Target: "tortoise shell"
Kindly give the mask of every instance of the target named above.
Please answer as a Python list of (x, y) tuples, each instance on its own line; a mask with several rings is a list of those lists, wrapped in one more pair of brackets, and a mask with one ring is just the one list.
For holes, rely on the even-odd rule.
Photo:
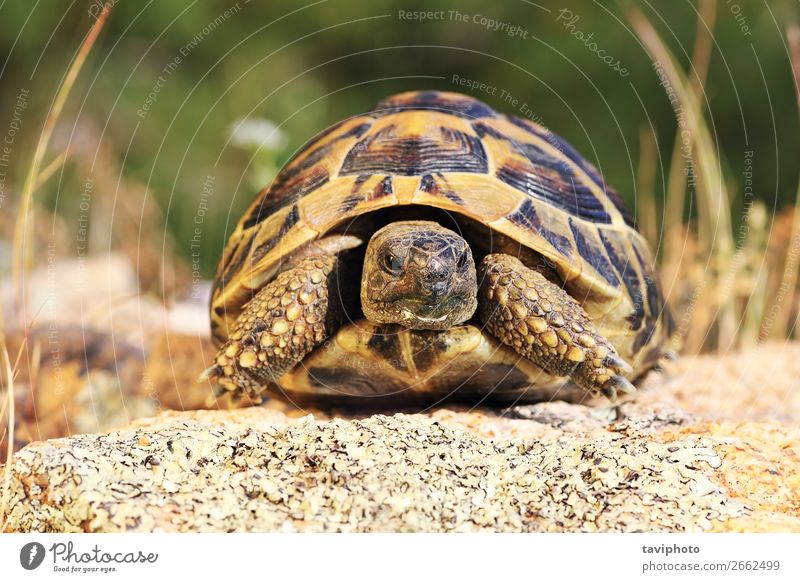
[(371, 112), (343, 120), (310, 140), (248, 208), (228, 241), (216, 273), (211, 304), (212, 336), (221, 344), (236, 318), (253, 295), (278, 272), (285, 259), (308, 243), (361, 216), (392, 207), (412, 206), (439, 210), (485, 228), (542, 257), (553, 267), (569, 292), (581, 302), (600, 330), (636, 368), (656, 358), (673, 325), (651, 263), (654, 259), (644, 238), (635, 230), (633, 218), (618, 193), (605, 184), (599, 172), (560, 137), (528, 119), (499, 114), (481, 101), (456, 93), (427, 91), (402, 93), (381, 101)]

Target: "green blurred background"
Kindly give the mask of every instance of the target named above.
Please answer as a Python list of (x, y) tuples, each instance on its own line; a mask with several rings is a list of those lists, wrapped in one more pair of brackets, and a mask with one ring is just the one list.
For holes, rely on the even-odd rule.
[[(88, 175), (112, 166), (120, 182), (140, 184), (150, 204), (156, 204), (178, 254), (188, 258), (206, 176), (214, 176), (214, 189), (203, 222), (199, 261), (203, 276), (211, 276), (226, 236), (254, 195), (304, 142), (339, 119), (364, 111), (388, 94), (413, 89), (465, 90), (452, 84), (453, 74), (498, 87), (495, 95), (471, 91), (502, 112), (520, 114), (499, 96), (502, 89), (528, 105), (542, 123), (568, 140), (593, 163), (635, 208), (640, 128), (652, 129), (658, 142), (659, 163), (655, 191), (637, 194), (656, 197), (658, 208), (663, 207), (664, 183), (676, 128), (673, 111), (647, 54), (628, 27), (622, 3), (571, 1), (552, 3), (517, 0), (488, 1), (331, 0), (315, 2), (255, 1), (138, 2), (119, 0), (72, 93), (48, 157), (52, 158), (67, 142), (84, 163), (70, 162), (37, 193), (37, 199), (67, 219), (68, 228), (77, 227), (78, 202)], [(745, 151), (753, 150), (754, 192), (771, 210), (794, 202), (798, 177), (798, 112), (782, 23), (791, 4), (752, 0), (719, 1), (706, 100), (736, 208), (742, 205), (742, 179)], [(31, 92), (9, 170), (9, 193), (18, 192), (52, 97), (99, 6), (84, 2), (13, 2), (0, 7), (0, 128), (4, 131), (21, 88)], [(679, 0), (639, 4), (684, 66), (688, 67), (697, 24), (695, 1)], [(623, 76), (602, 61), (575, 32), (581, 31), (630, 73)], [(444, 20), (422, 22), (400, 18), (399, 11), (444, 10)], [(520, 27), (515, 36), (482, 25), (480, 16)], [(246, 117), (253, 136), (230, 140), (232, 128)], [(119, 192), (95, 191), (93, 197), (132, 196), (130, 187)], [(467, 22), (451, 17), (451, 9), (467, 15)], [(578, 17), (569, 28), (565, 10)], [(280, 128), (273, 134), (266, 119)], [(164, 68), (181, 56), (173, 70)], [(111, 214), (118, 205), (106, 204)]]

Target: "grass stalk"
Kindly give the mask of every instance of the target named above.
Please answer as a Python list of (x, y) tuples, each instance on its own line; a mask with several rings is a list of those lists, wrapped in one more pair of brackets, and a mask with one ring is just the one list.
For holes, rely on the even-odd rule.
[[(684, 216), (687, 180), (684, 170), (685, 166), (681, 151), (683, 138), (679, 127), (675, 135), (667, 180), (667, 187), (664, 212), (664, 233), (665, 239), (663, 262), (670, 272), (677, 272), (679, 264), (683, 257), (684, 243)], [(713, 43), (713, 32), (716, 20), (716, 0), (702, 0), (699, 4), (699, 14), (691, 63), (691, 69), (694, 74), (689, 76), (689, 91), (694, 95), (699, 108), (696, 114), (701, 116), (703, 101), (700, 97), (704, 94)]]
[(741, 281), (739, 297), (744, 310), (742, 326), (739, 335), (739, 346), (752, 346), (756, 344), (759, 337), (761, 326), (765, 313), (770, 265), (764, 259), (767, 250), (768, 232), (768, 213), (766, 207), (762, 201), (755, 201), (752, 206), (747, 217), (748, 233), (745, 243), (741, 251), (744, 257), (745, 276), (741, 278), (735, 277), (733, 281)]
[(33, 187), (33, 193), (37, 190), (53, 176), (65, 163), (69, 153), (67, 149), (50, 162), (39, 174)]
[(31, 221), (31, 214), (33, 202), (33, 196), (37, 183), (41, 183), (41, 169), (54, 129), (77, 78), (110, 12), (110, 5), (106, 3), (83, 41), (62, 83), (57, 91), (52, 105), (47, 115), (44, 126), (40, 134), (24, 184), (13, 235), (12, 279), (16, 290), (16, 300), (22, 311), (23, 318), (26, 317), (26, 303), (24, 278), (30, 266), (32, 254), (33, 232)]
[(727, 349), (735, 338), (736, 322), (736, 311), (732, 289), (722, 283), (730, 266), (734, 247), (730, 214), (730, 198), (721, 174), (721, 162), (699, 104), (700, 100), (691, 89), (685, 76), (678, 66), (674, 57), (644, 14), (632, 4), (627, 9), (627, 16), (635, 32), (658, 67), (675, 95), (676, 116), (681, 111), (687, 129), (691, 133), (697, 180), (698, 204), (698, 231), (702, 253), (708, 260), (702, 292), (695, 310), (693, 322), (686, 339), (686, 349), (697, 352), (707, 340), (711, 327), (716, 324), (718, 333), (717, 347), (722, 350)]
[[(774, 320), (770, 332), (771, 337), (778, 339), (785, 339), (791, 332), (793, 326), (790, 321), (790, 317), (793, 298), (798, 284), (798, 275), (800, 263), (800, 184), (799, 182), (795, 203), (790, 236), (785, 259), (780, 287), (777, 294), (785, 293), (779, 303), (777, 297), (773, 307), (777, 315)], [(800, 28), (796, 21), (791, 21), (786, 28), (786, 34), (789, 47), (791, 64), (799, 112), (800, 110)]]
[(14, 448), (15, 422), (14, 375), (11, 366), (7, 349), (4, 343), (0, 347), (0, 353), (3, 359), (2, 364), (6, 378), (5, 384), (7, 401), (6, 407), (7, 417), (7, 430), (6, 434), (7, 442), (7, 448), (6, 461), (4, 467), (3, 487), (2, 494), (0, 498), (0, 532), (4, 531), (7, 522), (8, 504), (8, 498), (10, 491), (11, 468)]
[(657, 165), (657, 151), (655, 138), (649, 126), (641, 125), (639, 135), (639, 163), (637, 173), (636, 186), (637, 196), (636, 203), (639, 229), (648, 241), (654, 242), (658, 240), (658, 226), (655, 191), (655, 185)]

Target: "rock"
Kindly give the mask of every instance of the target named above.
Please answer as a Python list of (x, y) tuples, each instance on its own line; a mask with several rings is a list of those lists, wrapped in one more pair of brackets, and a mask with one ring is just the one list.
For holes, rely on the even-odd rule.
[[(8, 280), (0, 285), (0, 308), (5, 310), (4, 338), (12, 362), (19, 362), (15, 383), (15, 424), (13, 448), (17, 450), (29, 442), (90, 432), (103, 432), (124, 426), (135, 419), (151, 416), (166, 409), (193, 409), (217, 405), (209, 383), (200, 384), (196, 381), (200, 372), (209, 365), (216, 351), (209, 338), (208, 317), (209, 285), (198, 283), (198, 294), (166, 307), (148, 295), (140, 295), (135, 269), (122, 254), (113, 252), (106, 255), (89, 256), (79, 260), (58, 259), (48, 254), (48, 265), (32, 271), (27, 281), (30, 293), (28, 307), (36, 307), (36, 317), (29, 323), (21, 322), (14, 288)], [(0, 463), (5, 460), (7, 434), (0, 430)], [(0, 402), (5, 402), (5, 394), (0, 389)]]
[(637, 402), (667, 404), (685, 409), (704, 417), (715, 419), (774, 420), (800, 426), (800, 342), (765, 342), (764, 343), (722, 355), (708, 355), (683, 356), (672, 362), (665, 362), (663, 373), (649, 375), (639, 391)]
[[(69, 434), (106, 431), (128, 424), (133, 418), (151, 416), (157, 412), (152, 400), (139, 390), (144, 366), (144, 354), (138, 345), (122, 340), (110, 341), (108, 336), (91, 328), (72, 325), (54, 330), (47, 326), (36, 327), (23, 333), (10, 334), (5, 337), (11, 360), (20, 362), (14, 384), (15, 404), (14, 447), (15, 451), (31, 441), (65, 436)], [(0, 462), (4, 462), (6, 453), (6, 431), (0, 431)], [(0, 401), (6, 402), (6, 393), (0, 390)]]
[(800, 530), (800, 430), (772, 423), (697, 420), (679, 409), (627, 404), (619, 421), (604, 420), (595, 408), (561, 403), (547, 403), (513, 410), (513, 417), (484, 410), (464, 411), (445, 409), (425, 414), (376, 415), (363, 418), (322, 419), (309, 415), (298, 418), (266, 408), (225, 411), (167, 412), (116, 432), (76, 436), (28, 445), (14, 456), (6, 497), (5, 531), (681, 531)]

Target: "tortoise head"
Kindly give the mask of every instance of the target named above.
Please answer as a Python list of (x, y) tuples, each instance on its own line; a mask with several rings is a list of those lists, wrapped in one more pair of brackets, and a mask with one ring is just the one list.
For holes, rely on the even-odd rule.
[(464, 322), (472, 316), (477, 306), (477, 284), (475, 264), (469, 245), (460, 235), (433, 222), (423, 221), (403, 221), (391, 223), (379, 230), (371, 237), (366, 250), (361, 287), (361, 302), (365, 318), (376, 323), (397, 323), (412, 329), (443, 330)]

